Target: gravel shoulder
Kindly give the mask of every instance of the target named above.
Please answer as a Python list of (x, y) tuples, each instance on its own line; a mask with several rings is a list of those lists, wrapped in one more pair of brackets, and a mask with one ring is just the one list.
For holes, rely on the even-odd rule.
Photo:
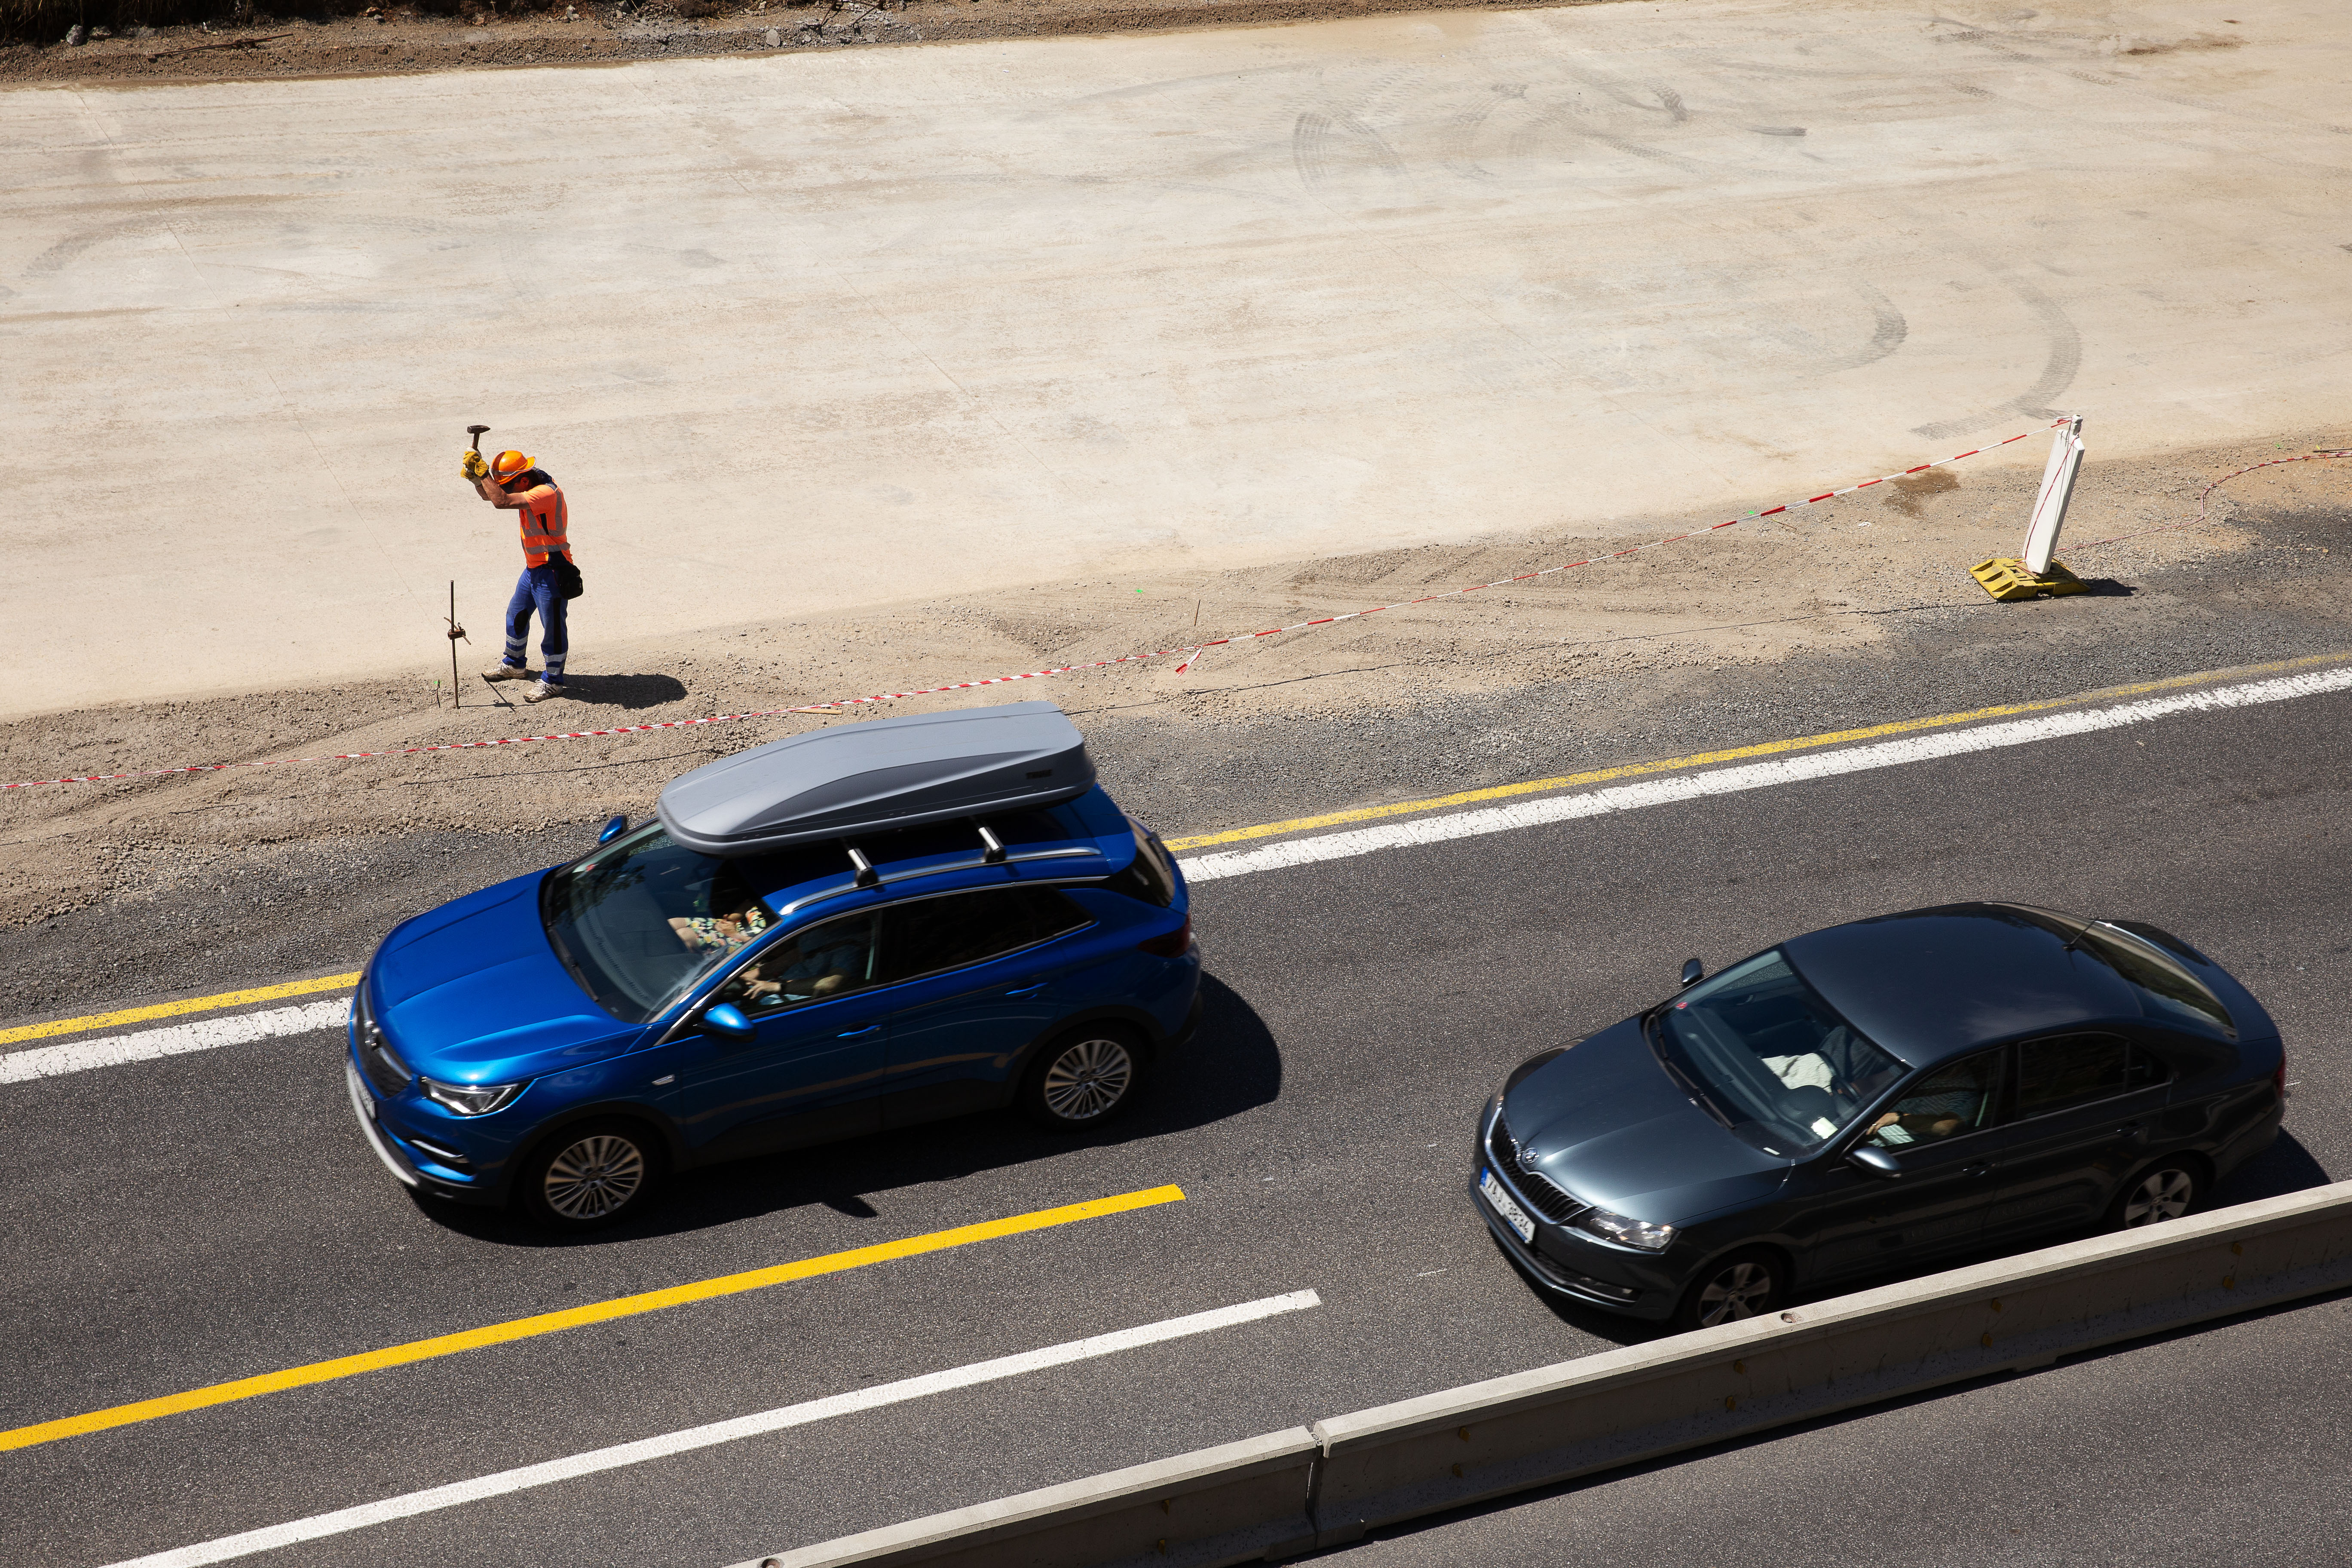
[(1118, 4), (1092, 0), (823, 0), (812, 5), (767, 0), (721, 5), (711, 0), (655, 0), (646, 5), (525, 5), (514, 0), (453, 0), (444, 10), (405, 4), (368, 6), (353, 15), (275, 17), (246, 2), (241, 21), (159, 27), (142, 26), (79, 42), (0, 45), (0, 83), (100, 84), (420, 74), (471, 68), (593, 65), (796, 50), (1284, 24), (1423, 11), (1523, 9), (1562, 3), (1557, 0), (1196, 0), (1187, 4)]
[[(1172, 836), (1660, 756), (2352, 647), (2352, 462), (2298, 462), (2232, 480), (2198, 530), (2197, 490), (2231, 469), (2321, 445), (2317, 437), (2087, 468), (2062, 553), (2094, 587), (2071, 598), (1997, 605), (1966, 574), (1972, 562), (2015, 549), (2035, 469), (1961, 468), (1524, 584), (1212, 650), (1181, 674), (1177, 657), (876, 706), (574, 740), (0, 793), (0, 1018), (22, 1018), (348, 966), (404, 914), (575, 851), (588, 826), (614, 812), (643, 816), (667, 778), (715, 757), (813, 726), (899, 711), (1051, 697), (1075, 715), (1119, 799)], [(183, 763), (251, 761), (608, 728), (777, 708), (1160, 648), (1362, 608), (1578, 559), (1585, 542), (1566, 536), (1501, 539), (1142, 582), (1062, 582), (845, 616), (728, 627), (692, 652), (599, 645), (589, 598), (575, 626), (574, 698), (522, 709), (475, 678), (486, 644), (462, 647), (464, 708), (436, 707), (433, 669), (396, 673), (376, 682), (44, 715), (0, 727), (0, 769), (10, 782)], [(1648, 519), (1663, 535), (1720, 517)], [(1998, 824), (1954, 823), (1958, 844)]]

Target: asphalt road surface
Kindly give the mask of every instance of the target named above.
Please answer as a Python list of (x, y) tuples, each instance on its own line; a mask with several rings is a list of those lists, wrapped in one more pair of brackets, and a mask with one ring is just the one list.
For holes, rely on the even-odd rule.
[[(1195, 890), (1212, 1006), (1200, 1043), (1123, 1126), (1070, 1143), (990, 1117), (692, 1175), (638, 1226), (557, 1245), (498, 1217), (414, 1203), (383, 1175), (351, 1125), (338, 1032), (316, 1032), (0, 1086), (0, 1208), (12, 1240), (0, 1323), (8, 1346), (0, 1427), (13, 1427), (525, 1316), (1172, 1183), (1183, 1199), (70, 1436), (0, 1455), (0, 1560), (99, 1565), (1181, 1316), (1311, 1289), (1318, 1304), (345, 1531), (257, 1562), (716, 1564), (1624, 1343), (1651, 1331), (1547, 1305), (1502, 1262), (1461, 1191), (1474, 1113), (1513, 1063), (1654, 1001), (1690, 954), (1716, 967), (1795, 931), (1888, 910), (1985, 896), (2152, 920), (2193, 939), (2250, 983), (2286, 1029), (2295, 1098), (2281, 1143), (2215, 1195), (2235, 1202), (2352, 1173), (2340, 1011), (2347, 922), (2343, 799), (2352, 698), (2313, 697), (1209, 882)], [(1979, 1390), (1881, 1416), (1919, 1441), (1929, 1407), (1998, 1429), (1985, 1400), (2052, 1398)], [(2238, 1424), (2247, 1441), (2308, 1445), (2319, 1436), (2286, 1421)]]

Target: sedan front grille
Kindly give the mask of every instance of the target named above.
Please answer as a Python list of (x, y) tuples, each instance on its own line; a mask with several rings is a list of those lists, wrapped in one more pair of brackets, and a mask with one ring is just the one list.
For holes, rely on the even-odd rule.
[(1498, 1113), (1493, 1125), (1487, 1150), (1494, 1169), (1537, 1212), (1554, 1224), (1563, 1223), (1589, 1206), (1545, 1176), (1524, 1153), (1510, 1134), (1505, 1119)]

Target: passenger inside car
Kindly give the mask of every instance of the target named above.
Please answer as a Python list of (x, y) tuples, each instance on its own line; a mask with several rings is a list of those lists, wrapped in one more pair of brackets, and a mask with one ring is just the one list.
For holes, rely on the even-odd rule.
[(765, 907), (746, 888), (731, 865), (719, 871), (711, 880), (709, 893), (710, 916), (670, 918), (668, 925), (688, 951), (730, 952), (750, 942), (769, 927)]

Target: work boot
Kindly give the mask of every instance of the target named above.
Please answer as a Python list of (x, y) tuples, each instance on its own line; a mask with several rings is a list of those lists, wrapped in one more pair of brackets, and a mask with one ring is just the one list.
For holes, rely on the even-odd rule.
[(501, 661), (482, 670), (482, 679), (488, 681), (527, 679), (531, 672), (524, 666), (509, 664)]
[(527, 704), (534, 704), (561, 694), (562, 688), (551, 685), (542, 679), (531, 683), (520, 696), (520, 700)]

